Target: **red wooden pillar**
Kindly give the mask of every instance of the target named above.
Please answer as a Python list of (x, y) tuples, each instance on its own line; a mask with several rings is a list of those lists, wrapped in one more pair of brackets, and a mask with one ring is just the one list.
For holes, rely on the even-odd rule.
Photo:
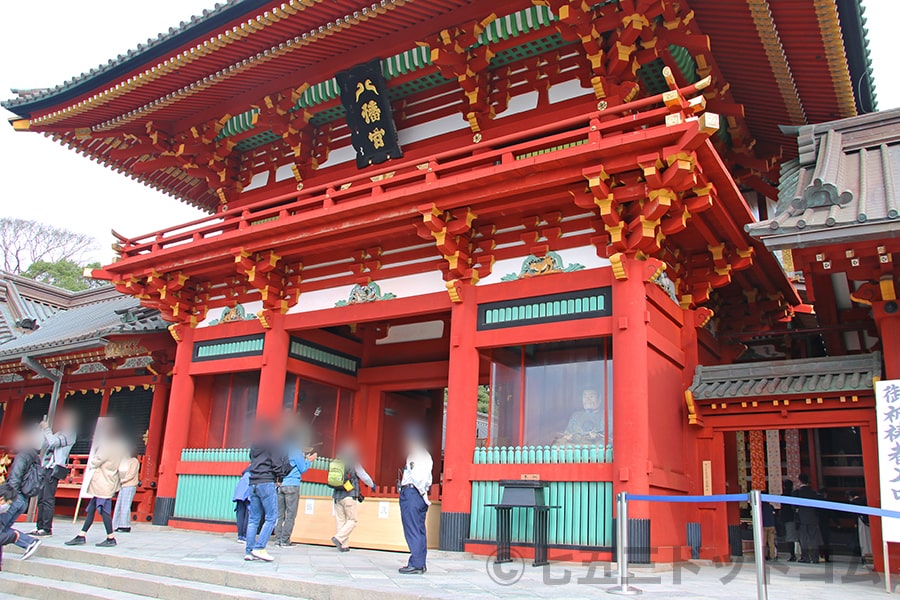
[(156, 481), (159, 469), (162, 438), (169, 398), (170, 386), (165, 373), (160, 373), (155, 384), (151, 407), (151, 411), (141, 475), (141, 480), (146, 483)]
[(180, 339), (177, 345), (168, 410), (159, 466), (159, 481), (154, 510), (153, 524), (166, 525), (173, 514), (177, 487), (176, 465), (180, 460), (182, 451), (187, 445), (192, 404), (194, 393), (194, 381), (189, 371), (192, 360), (194, 329), (180, 324), (177, 328)]
[[(614, 469), (613, 476), (615, 494), (624, 491), (635, 494), (647, 494), (650, 490), (649, 421), (648, 322), (649, 316), (641, 262), (627, 258), (622, 258), (625, 278), (613, 280), (612, 289), (613, 329), (613, 420), (614, 433), (613, 446)], [(629, 506), (629, 518), (646, 519), (651, 515), (648, 503), (637, 502)]]
[(475, 345), (477, 314), (476, 290), (473, 285), (466, 285), (460, 290), (462, 302), (453, 305), (451, 311), (448, 398), (446, 422), (446, 444), (444, 458), (444, 479), (442, 491), (442, 507), (440, 534), (440, 549), (462, 552), (465, 539), (468, 535), (471, 509), (471, 483), (469, 477), (469, 469), (472, 464), (476, 438), (477, 404), (479, 376), (479, 355)]
[[(873, 303), (872, 307), (882, 345), (886, 379), (900, 379), (900, 310), (896, 309), (897, 302), (887, 302), (881, 301)], [(885, 305), (889, 305), (895, 312), (887, 312)]]
[(138, 502), (136, 513), (138, 522), (148, 521), (152, 518), (154, 502), (158, 484), (158, 472), (162, 437), (169, 394), (169, 385), (164, 374), (160, 374), (156, 378), (151, 406), (150, 421), (148, 427), (143, 461), (140, 474), (141, 492), (137, 497)]
[(256, 415), (258, 419), (267, 419), (276, 421), (281, 418), (283, 410), (283, 398), (287, 372), (287, 361), (290, 337), (284, 326), (284, 315), (277, 313), (266, 316), (271, 327), (265, 331), (265, 336)]
[(19, 425), (25, 402), (24, 394), (19, 391), (10, 391), (3, 417), (2, 426), (0, 426), (0, 439), (6, 444), (10, 444), (13, 438), (13, 435)]

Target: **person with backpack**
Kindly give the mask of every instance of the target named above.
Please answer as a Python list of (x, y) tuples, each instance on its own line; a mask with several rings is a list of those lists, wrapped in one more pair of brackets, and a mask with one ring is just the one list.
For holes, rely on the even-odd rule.
[[(0, 569), (2, 569), (2, 547), (11, 543), (17, 545), (25, 550), (22, 559), (27, 559), (34, 554), (40, 545), (42, 541), (9, 527), (4, 527), (0, 529)], [(6, 514), (17, 497), (18, 493), (9, 483), (0, 484), (0, 515)]]
[(8, 473), (7, 483), (16, 491), (16, 498), (12, 501), (4, 514), (0, 516), (0, 531), (11, 527), (18, 517), (26, 511), (30, 499), (38, 494), (42, 488), (44, 471), (41, 467), (38, 450), (41, 446), (41, 442), (34, 429), (30, 427), (24, 427), (17, 432), (13, 441), (13, 448), (16, 454)]
[[(250, 507), (246, 537), (246, 549), (244, 561), (260, 560), (270, 562), (274, 559), (265, 548), (274, 530), (278, 513), (277, 484), (290, 470), (290, 464), (283, 450), (283, 442), (275, 434), (275, 426), (271, 423), (263, 421), (257, 423), (253, 443), (250, 450), (249, 482), (250, 486)], [(263, 522), (261, 531), (258, 525)]]
[(91, 498), (86, 510), (86, 518), (81, 529), (75, 537), (64, 543), (68, 546), (85, 545), (87, 533), (93, 524), (96, 514), (100, 514), (106, 533), (106, 538), (95, 545), (99, 547), (115, 547), (117, 543), (112, 525), (113, 497), (121, 486), (120, 466), (127, 454), (124, 443), (119, 439), (117, 425), (110, 420), (102, 430), (98, 427), (94, 437), (93, 449), (88, 461), (88, 466), (92, 471), (86, 492)]
[(52, 527), (55, 509), (55, 498), (59, 482), (69, 476), (68, 459), (72, 448), (76, 441), (77, 417), (74, 411), (62, 408), (55, 419), (58, 431), (54, 433), (46, 420), (40, 424), (42, 432), (44, 456), (43, 461), (44, 474), (43, 483), (38, 499), (37, 507), (36, 530), (29, 534), (35, 537), (48, 537), (52, 535)]
[(360, 489), (360, 480), (374, 490), (376, 486), (371, 477), (361, 465), (356, 447), (352, 442), (346, 441), (338, 452), (337, 457), (330, 462), (328, 473), (328, 483), (333, 489), (334, 510), (336, 523), (336, 534), (330, 539), (339, 551), (344, 552), (349, 551), (349, 538), (358, 521), (358, 505), (364, 498)]

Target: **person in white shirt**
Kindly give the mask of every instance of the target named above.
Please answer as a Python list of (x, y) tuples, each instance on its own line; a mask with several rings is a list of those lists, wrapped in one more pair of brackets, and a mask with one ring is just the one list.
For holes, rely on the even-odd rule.
[(400, 497), (399, 502), (404, 533), (410, 552), (410, 556), (407, 565), (399, 569), (400, 574), (422, 574), (426, 572), (427, 543), (425, 522), (429, 504), (428, 495), (432, 482), (433, 459), (427, 449), (423, 430), (419, 427), (411, 426), (406, 429), (405, 438), (407, 457), (400, 481)]

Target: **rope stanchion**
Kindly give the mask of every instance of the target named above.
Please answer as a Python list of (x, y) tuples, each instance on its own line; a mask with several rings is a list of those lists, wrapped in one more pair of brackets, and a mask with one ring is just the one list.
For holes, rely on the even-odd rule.
[(764, 553), (765, 547), (764, 532), (762, 522), (762, 504), (760, 491), (756, 490), (752, 490), (749, 494), (749, 501), (751, 510), (753, 534), (754, 552), (754, 559), (756, 571), (757, 596), (758, 600), (767, 600), (767, 585)]
[(617, 559), (618, 565), (617, 586), (606, 591), (611, 594), (630, 596), (642, 594), (641, 590), (629, 585), (628, 562), (628, 496), (626, 492), (621, 492), (616, 496), (617, 504)]

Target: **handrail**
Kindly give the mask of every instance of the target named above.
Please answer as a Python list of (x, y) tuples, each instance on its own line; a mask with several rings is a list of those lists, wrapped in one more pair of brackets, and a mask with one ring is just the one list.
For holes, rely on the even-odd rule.
[[(664, 106), (639, 114), (634, 111), (669, 103), (673, 95), (672, 91), (543, 125), (478, 143), (474, 140), (465, 146), (444, 151), (431, 156), (393, 162), (377, 172), (359, 173), (338, 181), (328, 182), (228, 210), (148, 234), (121, 240), (121, 260), (233, 230), (253, 226), (252, 222), (292, 214), (315, 207), (328, 206), (336, 202), (412, 181), (438, 180), (438, 171), (444, 175), (483, 163), (496, 164), (498, 156), (503, 163), (518, 154), (544, 150), (553, 143), (584, 139), (593, 135), (598, 139), (604, 134), (635, 130), (681, 109)], [(680, 98), (698, 92), (708, 85), (708, 78), (674, 91)], [(396, 174), (388, 178), (379, 178), (389, 173)]]

